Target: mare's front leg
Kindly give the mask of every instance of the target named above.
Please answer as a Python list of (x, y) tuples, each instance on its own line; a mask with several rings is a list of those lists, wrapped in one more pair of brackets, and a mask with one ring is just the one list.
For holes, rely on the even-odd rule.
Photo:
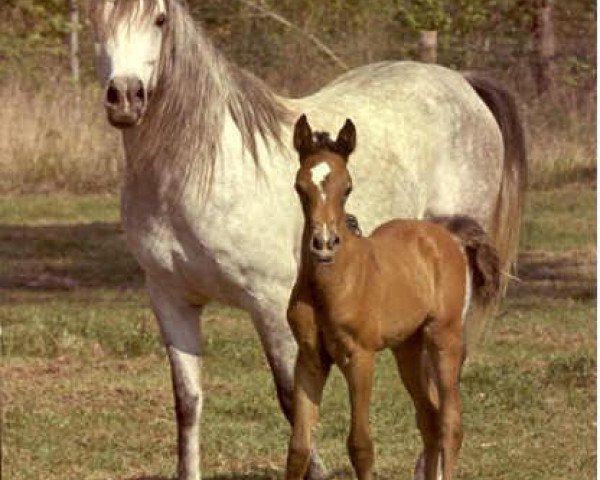
[[(288, 303), (289, 292), (285, 291), (282, 295), (282, 301), (270, 308), (263, 308), (260, 312), (253, 314), (253, 320), (261, 341), (266, 357), (274, 378), (278, 399), (283, 412), (288, 421), (293, 425), (294, 379), (294, 366), (296, 362), (298, 347), (286, 318)], [(321, 480), (327, 478), (327, 472), (314, 447), (310, 452), (310, 458), (306, 475), (307, 480)]]
[(202, 405), (202, 391), (200, 381), (200, 333), (199, 315), (201, 307), (190, 305), (176, 295), (172, 295), (151, 280), (147, 280), (147, 289), (149, 293), (153, 310), (157, 318), (170, 363), (175, 404), (178, 439), (178, 480), (200, 480), (200, 458), (199, 427)]
[(351, 424), (350, 433), (347, 441), (347, 445), (352, 464), (359, 480), (371, 480), (374, 461), (374, 453), (373, 444), (370, 433), (369, 420), (369, 410), (373, 384), (374, 352), (355, 350), (345, 365), (339, 365), (348, 383), (351, 407)]
[(312, 432), (318, 420), (318, 410), (321, 400), (323, 389), (330, 370), (330, 361), (317, 350), (309, 350), (301, 347), (298, 356), (296, 364), (294, 381), (294, 415), (292, 425), (292, 433), (289, 444), (286, 468), (286, 480), (301, 480), (307, 472), (312, 442)]

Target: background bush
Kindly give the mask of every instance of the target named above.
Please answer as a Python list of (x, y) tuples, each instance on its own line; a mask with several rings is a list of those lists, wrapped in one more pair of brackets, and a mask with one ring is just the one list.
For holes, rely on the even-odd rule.
[[(259, 10), (240, 0), (189, 0), (191, 12), (229, 59), (256, 73), (282, 95), (299, 96), (312, 92), (343, 71), (298, 31), (291, 30), (264, 13), (265, 9), (289, 20), (301, 30), (316, 35), (349, 67), (385, 59), (416, 59), (418, 54), (418, 34), (421, 29), (438, 29), (438, 63), (457, 69), (487, 70), (517, 93), (527, 126), (534, 186), (543, 186), (595, 176), (596, 62), (596, 4), (587, 0), (572, 0), (554, 3), (554, 26), (557, 47), (553, 91), (539, 97), (530, 66), (535, 59), (532, 37), (536, 10), (544, 0), (331, 0), (263, 0)], [(0, 122), (4, 127), (0, 133), (0, 192), (58, 189), (80, 192), (114, 191), (119, 185), (122, 157), (118, 134), (105, 124), (99, 88), (95, 83), (93, 49), (85, 18), (85, 4), (81, 2), (81, 85), (74, 85), (69, 76), (68, 34), (70, 30), (68, 0), (5, 0), (0, 6)]]

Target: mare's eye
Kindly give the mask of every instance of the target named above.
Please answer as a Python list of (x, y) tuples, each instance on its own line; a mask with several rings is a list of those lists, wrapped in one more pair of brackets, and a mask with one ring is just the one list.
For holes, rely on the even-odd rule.
[(161, 27), (166, 23), (167, 17), (165, 13), (160, 13), (157, 17), (155, 21), (155, 25), (158, 27)]
[(352, 187), (350, 186), (345, 190), (344, 197), (347, 198), (349, 196), (352, 191)]

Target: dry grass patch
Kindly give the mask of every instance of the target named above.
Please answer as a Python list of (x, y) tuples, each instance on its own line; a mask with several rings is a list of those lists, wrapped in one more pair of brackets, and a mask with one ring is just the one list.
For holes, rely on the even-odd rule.
[[(80, 193), (101, 192), (115, 192), (122, 177), (122, 150), (119, 132), (108, 125), (101, 103), (102, 94), (99, 87), (92, 85), (77, 91), (68, 81), (54, 81), (35, 87), (14, 79), (0, 85), (0, 122), (4, 127), (0, 132), (0, 192), (67, 191)], [(528, 133), (531, 182), (534, 187), (541, 188), (594, 178), (596, 153), (595, 140), (595, 92), (590, 92), (585, 102), (559, 98), (530, 99), (522, 102)]]
[(66, 82), (47, 83), (37, 88), (14, 80), (0, 86), (0, 123), (3, 127), (0, 131), (0, 192), (14, 192), (67, 190), (77, 192), (114, 191), (119, 184), (122, 175), (120, 138), (116, 131), (108, 126), (100, 101), (101, 95), (98, 88), (88, 87), (78, 91)]

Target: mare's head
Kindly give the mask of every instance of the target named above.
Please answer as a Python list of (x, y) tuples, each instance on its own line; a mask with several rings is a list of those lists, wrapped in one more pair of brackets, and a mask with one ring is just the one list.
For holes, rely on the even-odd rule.
[(112, 125), (118, 128), (127, 128), (137, 125), (142, 119), (146, 110), (149, 98), (156, 87), (165, 35), (169, 28), (170, 18), (175, 0), (91, 0), (90, 9), (90, 19), (96, 43), (99, 76), (105, 88), (105, 96), (104, 101), (108, 119)]
[(349, 155), (354, 151), (356, 143), (356, 131), (353, 123), (348, 119), (333, 141), (326, 132), (313, 133), (305, 115), (296, 122), (294, 133), (294, 146), (299, 154), (300, 168), (297, 174), (295, 186), (302, 204), (309, 238), (311, 255), (318, 263), (332, 263), (343, 238), (343, 234), (346, 224), (345, 203), (352, 189), (352, 181), (347, 166)]

